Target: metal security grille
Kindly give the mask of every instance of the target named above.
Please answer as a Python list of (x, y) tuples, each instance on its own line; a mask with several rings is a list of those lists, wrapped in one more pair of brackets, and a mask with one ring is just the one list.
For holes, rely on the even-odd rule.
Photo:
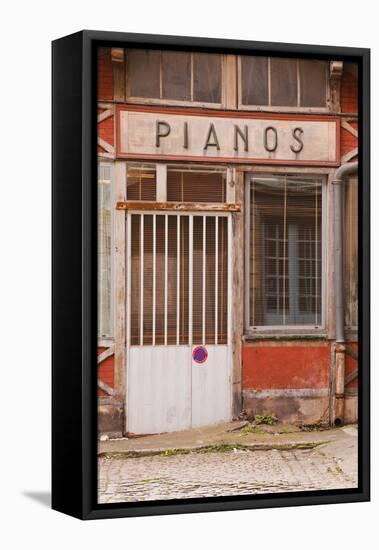
[(131, 346), (159, 346), (203, 344), (227, 344), (228, 265), (228, 227), (229, 217), (225, 214), (179, 214), (131, 213), (129, 222), (130, 240), (130, 342)]

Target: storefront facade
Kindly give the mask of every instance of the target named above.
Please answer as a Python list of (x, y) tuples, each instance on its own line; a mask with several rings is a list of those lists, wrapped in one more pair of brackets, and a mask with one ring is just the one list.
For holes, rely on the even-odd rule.
[[(341, 62), (115, 48), (99, 49), (98, 107), (99, 273), (98, 357), (99, 431), (113, 435), (155, 433), (186, 429), (258, 414), (275, 414), (280, 421), (307, 425), (354, 421), (357, 417), (356, 375), (357, 327), (357, 178), (351, 175), (344, 189), (344, 291), (345, 329), (344, 342), (335, 343), (335, 313), (333, 176), (340, 165), (357, 159), (357, 68)], [(341, 353), (343, 357), (343, 393), (341, 389)]]

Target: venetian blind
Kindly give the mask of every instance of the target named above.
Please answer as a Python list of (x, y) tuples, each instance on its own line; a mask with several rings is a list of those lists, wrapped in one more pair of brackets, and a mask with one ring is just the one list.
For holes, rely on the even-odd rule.
[(167, 201), (183, 202), (218, 203), (225, 202), (226, 184), (226, 171), (221, 169), (203, 169), (179, 167), (168, 167), (167, 176)]
[(129, 163), (127, 171), (127, 200), (140, 201), (156, 201), (156, 174), (155, 165), (147, 164), (139, 164)]
[(249, 304), (250, 326), (316, 325), (321, 325), (321, 284), (322, 262), (321, 244), (322, 228), (322, 182), (318, 179), (274, 175), (252, 178), (250, 188), (250, 293)]

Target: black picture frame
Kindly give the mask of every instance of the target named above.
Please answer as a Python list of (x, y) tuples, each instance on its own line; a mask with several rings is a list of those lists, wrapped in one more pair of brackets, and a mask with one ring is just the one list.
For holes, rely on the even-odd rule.
[[(52, 506), (55, 510), (83, 519), (114, 518), (118, 517), (308, 505), (369, 501), (370, 495), (370, 200), (370, 49), (323, 46), (109, 32), (85, 30), (54, 41), (52, 45), (53, 76), (52, 87), (53, 106), (52, 113), (53, 246), (52, 377)], [(295, 493), (115, 504), (97, 504), (97, 471), (96, 324), (96, 268), (97, 202), (94, 182), (96, 173), (96, 47), (107, 45), (123, 47), (145, 46), (239, 53), (255, 52), (291, 56), (300, 55), (355, 61), (359, 68), (359, 179), (361, 191), (359, 197), (359, 342), (359, 488)]]

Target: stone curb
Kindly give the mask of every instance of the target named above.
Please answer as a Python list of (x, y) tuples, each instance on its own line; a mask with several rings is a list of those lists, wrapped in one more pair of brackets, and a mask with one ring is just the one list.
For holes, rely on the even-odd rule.
[(123, 451), (106, 451), (98, 453), (98, 458), (115, 459), (138, 458), (142, 457), (155, 456), (169, 457), (186, 454), (195, 453), (223, 452), (238, 451), (265, 451), (276, 450), (280, 451), (287, 450), (301, 450), (312, 449), (330, 443), (329, 439), (317, 441), (290, 443), (266, 443), (262, 444), (256, 443), (251, 444), (231, 443), (222, 443), (211, 445), (206, 445), (186, 447), (176, 448), (167, 448), (147, 449)]

